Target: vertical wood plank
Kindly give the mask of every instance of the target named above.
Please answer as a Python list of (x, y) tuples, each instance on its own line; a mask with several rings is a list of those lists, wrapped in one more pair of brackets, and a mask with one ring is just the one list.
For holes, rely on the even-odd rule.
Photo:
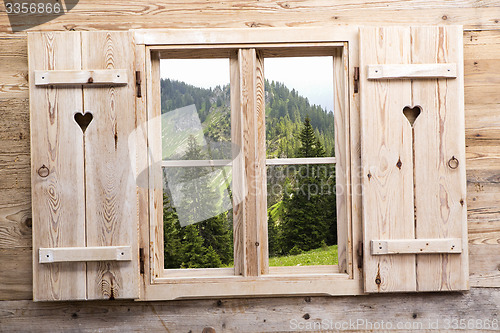
[[(31, 161), (33, 232), (33, 300), (80, 300), (86, 298), (85, 263), (57, 263), (45, 265), (38, 264), (38, 249), (42, 247), (85, 246), (84, 152), (82, 131), (73, 118), (75, 113), (82, 112), (82, 88), (73, 88), (35, 87), (34, 80), (30, 80)], [(29, 58), (29, 76), (34, 79), (34, 70), (79, 70), (81, 66), (81, 33), (51, 33), (30, 33), (28, 38)], [(38, 175), (38, 170), (44, 166), (50, 171), (45, 178)]]
[[(146, 61), (147, 83), (147, 95), (151, 97), (147, 99), (148, 107), (147, 111), (148, 123), (148, 142), (149, 176), (150, 187), (149, 196), (150, 218), (149, 234), (150, 240), (149, 250), (150, 252), (150, 259), (149, 264), (151, 268), (151, 284), (156, 277), (161, 277), (164, 266), (164, 258), (163, 211), (163, 174), (161, 166), (162, 156), (162, 134), (161, 111), (160, 59), (158, 52), (152, 52)], [(146, 52), (151, 52), (147, 49)]]
[[(350, 209), (348, 180), (350, 177), (350, 173), (348, 153), (349, 135), (348, 137), (349, 121), (348, 107), (347, 104), (349, 100), (347, 85), (348, 59), (346, 55), (347, 51), (347, 42), (344, 48), (338, 48), (334, 50), (333, 59), (333, 67), (334, 75), (333, 79), (334, 85), (334, 118), (335, 140), (335, 155), (337, 162), (335, 166), (336, 190), (337, 230), (338, 260), (339, 272), (344, 273), (348, 272), (349, 267), (348, 262), (348, 246), (351, 235), (349, 224)], [(352, 262), (350, 268), (352, 271)]]
[(135, 178), (136, 168), (136, 151), (134, 135), (136, 117), (135, 108), (134, 46), (131, 34), (127, 32), (82, 32), (82, 69), (126, 69), (129, 74), (127, 85), (122, 87), (97, 87), (83, 88), (85, 111), (93, 113), (94, 119), (85, 133), (85, 154), (87, 218), (87, 246), (131, 245), (134, 254), (132, 262), (99, 262), (87, 264), (87, 299), (103, 299), (134, 298), (138, 297), (138, 247), (137, 202)]
[(141, 79), (141, 97), (136, 97), (136, 116), (137, 170), (137, 176), (136, 180), (137, 186), (138, 218), (139, 224), (139, 250), (139, 255), (142, 256), (142, 266), (140, 260), (139, 269), (140, 279), (139, 298), (143, 298), (146, 293), (146, 287), (150, 274), (148, 258), (149, 252), (149, 177), (148, 154), (148, 147), (147, 108), (146, 87), (147, 83), (145, 78), (146, 68), (146, 50), (144, 45), (136, 45), (135, 54), (135, 62), (136, 70), (140, 71)]
[(245, 204), (246, 186), (244, 170), (245, 170), (245, 161), (242, 150), (243, 144), (243, 135), (242, 112), (240, 97), (240, 81), (239, 58), (239, 52), (235, 51), (230, 58), (230, 84), (232, 88), (230, 92), (231, 94), (231, 128), (232, 154), (233, 163), (232, 167), (233, 181), (233, 228), (234, 250), (234, 263), (235, 275), (243, 275), (245, 271), (246, 263), (244, 259), (245, 255), (245, 214)]
[(259, 232), (257, 224), (253, 222), (257, 220), (258, 200), (257, 189), (260, 184), (258, 178), (258, 164), (257, 160), (258, 146), (257, 142), (258, 138), (257, 129), (257, 105), (256, 76), (257, 58), (255, 49), (240, 49), (238, 55), (240, 75), (240, 102), (242, 122), (243, 140), (241, 148), (243, 153), (244, 163), (244, 175), (246, 183), (243, 211), (244, 217), (245, 239), (245, 267), (244, 276), (256, 276), (260, 275), (259, 264), (259, 252), (258, 250)]
[(266, 157), (266, 147), (265, 108), (265, 89), (264, 66), (264, 58), (261, 52), (256, 52), (256, 80), (255, 84), (256, 94), (256, 134), (257, 138), (256, 143), (256, 184), (256, 196), (257, 202), (256, 221), (258, 229), (258, 237), (257, 241), (259, 244), (257, 248), (259, 253), (259, 260), (258, 262), (260, 274), (265, 274), (269, 272), (269, 268), (268, 259), (269, 255), (268, 251), (267, 198), (267, 180)]
[[(468, 289), (467, 282), (468, 270), (467, 259), (466, 198), (465, 163), (465, 140), (463, 90), (463, 33), (461, 27), (411, 27), (412, 64), (458, 63), (457, 79), (412, 80), (413, 104), (421, 106), (422, 110), (414, 124), (415, 140), (415, 208), (416, 238), (462, 238), (463, 254), (453, 254), (417, 255), (417, 291), (461, 290)], [(458, 169), (451, 169), (447, 163), (454, 155), (459, 161)]]
[(415, 277), (415, 255), (390, 255), (377, 257), (371, 256), (369, 247), (371, 239), (414, 239), (412, 137), (412, 129), (402, 112), (403, 108), (411, 99), (411, 86), (408, 80), (381, 80), (367, 81), (366, 66), (370, 64), (402, 64), (410, 62), (410, 28), (366, 27), (360, 29), (360, 46), (361, 138), (363, 194), (364, 262), (365, 292), (379, 292), (412, 291), (416, 290)]

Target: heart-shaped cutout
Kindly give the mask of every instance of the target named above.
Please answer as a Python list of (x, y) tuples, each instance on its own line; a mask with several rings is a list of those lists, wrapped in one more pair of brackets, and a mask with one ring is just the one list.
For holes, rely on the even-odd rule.
[(81, 128), (83, 133), (85, 133), (86, 130), (89, 125), (93, 119), (93, 117), (92, 113), (88, 112), (87, 112), (83, 114), (81, 113), (75, 113), (74, 118), (76, 122), (80, 127)]
[(411, 107), (409, 106), (405, 106), (403, 109), (403, 113), (412, 127), (413, 127), (415, 121), (422, 111), (420, 106), (416, 105), (418, 106)]

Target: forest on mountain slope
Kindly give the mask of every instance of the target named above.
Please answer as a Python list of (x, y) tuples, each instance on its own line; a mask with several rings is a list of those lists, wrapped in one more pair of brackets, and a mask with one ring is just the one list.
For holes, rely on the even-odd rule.
[[(169, 175), (173, 175), (186, 185), (183, 191), (189, 194), (182, 196), (182, 206), (189, 207), (189, 214), (184, 213), (175, 205), (168, 185), (169, 180), (165, 178), (164, 213), (164, 228), (165, 268), (184, 268), (223, 267), (232, 265), (233, 257), (232, 210), (218, 211), (221, 200), (216, 198), (223, 192), (230, 194), (231, 168), (213, 168), (187, 167), (175, 172), (169, 170)], [(336, 244), (335, 170), (334, 165), (300, 165), (296, 166), (270, 166), (267, 171), (269, 256), (295, 255), (307, 251)], [(334, 115), (320, 106), (310, 104), (308, 99), (281, 83), (265, 81), (266, 110), (266, 142), (268, 158), (317, 157), (334, 156)], [(222, 158), (212, 147), (220, 147), (220, 143), (231, 143), (230, 96), (229, 85), (206, 89), (167, 79), (161, 79), (162, 114), (165, 115), (194, 104), (203, 135), (184, 135), (176, 145), (183, 145), (183, 159), (211, 159)], [(195, 216), (184, 216), (197, 211), (213, 212), (211, 217), (199, 222)], [(173, 129), (169, 127), (163, 138), (164, 143), (168, 141)], [(179, 221), (186, 219), (194, 221), (183, 227)], [(176, 124), (182, 120), (173, 118)]]

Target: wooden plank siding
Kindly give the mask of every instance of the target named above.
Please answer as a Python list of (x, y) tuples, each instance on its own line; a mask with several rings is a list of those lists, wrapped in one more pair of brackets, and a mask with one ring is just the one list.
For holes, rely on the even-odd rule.
[[(31, 200), (27, 41), (25, 32), (12, 34), (7, 15), (0, 15), (0, 267), (0, 300), (7, 300), (0, 303), (0, 331), (32, 330), (36, 327), (38, 331), (115, 331), (140, 330), (201, 331), (205, 326), (236, 331), (241, 327), (247, 331), (287, 331), (291, 320), (329, 318), (333, 320), (345, 318), (345, 308), (353, 318), (374, 318), (414, 320), (432, 320), (469, 314), (471, 318), (498, 318), (499, 288), (474, 288), (467, 294), (386, 295), (330, 298), (314, 297), (188, 301), (141, 303), (116, 301), (112, 302), (32, 303)], [(500, 287), (500, 93), (500, 4), (494, 0), (465, 0), (428, 2), (423, 0), (397, 1), (379, 1), (343, 0), (334, 2), (321, 0), (204, 2), (189, 0), (173, 4), (163, 0), (154, 3), (144, 0), (129, 2), (114, 0), (103, 2), (81, 0), (71, 12), (31, 30), (120, 30), (161, 27), (168, 28), (302, 26), (333, 26), (337, 24), (464, 24), (464, 34), (465, 121), (467, 180), (467, 196), (471, 287)], [(5, 10), (1, 2), (0, 13)]]
[[(437, 327), (441, 333), (452, 332), (476, 332), (480, 330), (446, 330), (446, 321), (454, 318), (491, 320), (498, 317), (498, 300), (500, 296), (500, 289), (474, 289), (464, 295), (456, 293), (445, 296), (437, 294), (389, 295), (346, 297), (302, 297), (238, 299), (193, 300), (162, 302), (128, 302), (124, 301), (102, 302), (63, 302), (35, 303), (28, 301), (12, 301), (0, 302), (0, 330), (7, 332), (21, 331), (26, 332), (146, 332), (188, 332), (199, 333), (206, 327), (213, 327), (216, 332), (289, 332), (293, 331), (314, 332), (398, 332), (395, 326), (399, 323), (416, 328), (399, 330), (401, 332), (438, 332), (428, 327)], [(393, 325), (393, 330), (369, 329), (368, 322), (380, 324), (382, 320)], [(348, 326), (341, 330), (335, 329), (335, 324), (349, 323), (349, 319), (355, 324), (354, 328)], [(364, 320), (365, 324), (356, 325), (357, 320)], [(305, 329), (309, 324), (316, 329)], [(327, 331), (328, 325), (334, 328)]]

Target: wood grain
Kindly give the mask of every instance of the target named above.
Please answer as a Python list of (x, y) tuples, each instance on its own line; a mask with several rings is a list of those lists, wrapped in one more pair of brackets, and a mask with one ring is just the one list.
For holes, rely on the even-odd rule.
[(234, 250), (234, 263), (235, 275), (243, 275), (245, 270), (246, 264), (244, 258), (246, 249), (245, 244), (245, 237), (246, 233), (245, 226), (245, 198), (246, 194), (245, 167), (245, 159), (241, 147), (243, 147), (243, 122), (241, 110), (240, 77), (239, 54), (236, 50), (230, 57), (230, 85), (235, 88), (230, 90), (231, 108), (231, 135), (232, 149), (233, 167), (232, 171), (233, 177), (233, 228)]
[[(482, 155), (472, 162), (467, 161), (467, 178), (473, 182), (469, 184), (467, 198), (470, 241), (482, 247), (491, 242), (498, 242), (500, 227), (498, 223), (500, 194), (494, 156), (500, 143), (498, 85), (487, 86), (495, 76), (488, 74), (497, 67), (490, 61), (500, 61), (500, 30), (473, 30), (464, 32), (465, 82), (469, 87), (466, 91), (466, 129), (468, 153), (480, 146), (481, 150), (476, 151)], [(326, 26), (349, 21), (353, 23), (398, 20), (403, 23), (439, 23), (464, 24), (466, 28), (497, 29), (500, 23), (495, 23), (497, 7), (488, 8), (488, 3), (482, 3), (483, 8), (470, 10), (476, 3), (463, 1), (453, 3), (442, 1), (430, 3), (421, 1), (381, 3), (366, 3), (347, 1), (342, 3), (342, 7), (328, 3), (299, 14), (288, 15), (286, 8), (278, 8), (276, 13), (283, 16), (275, 23), (258, 12), (268, 6), (263, 3), (248, 5), (256, 10), (254, 16), (248, 16), (246, 5), (231, 7), (227, 4), (211, 9), (211, 15), (197, 14), (192, 11), (175, 11), (175, 19), (163, 20), (171, 28), (181, 27), (190, 28), (214, 26), (227, 27), (261, 26), (266, 23), (277, 25), (299, 25)], [(0, 33), (0, 114), (0, 149), (2, 153), (29, 154), (29, 122), (27, 74), (28, 70), (26, 33)], [(7, 191), (0, 184), (0, 219), (5, 227), (1, 240), (2, 244), (20, 246), (31, 243), (29, 216), (31, 209), (31, 198), (26, 189), (15, 187), (15, 177), (21, 185), (30, 182), (27, 171), (13, 172), (5, 186), (11, 188)], [(126, 23), (118, 13), (98, 19), (94, 16), (89, 21), (88, 10), (83, 10), (76, 16), (62, 18), (36, 28), (44, 30), (67, 30), (73, 28), (78, 30), (148, 28), (155, 28), (153, 17), (155, 11), (168, 11), (172, 8), (168, 5), (161, 9), (161, 3), (145, 10), (142, 18), (128, 16)], [(30, 269), (25, 269), (26, 274), (5, 273), (1, 275), (3, 288), (0, 292), (0, 299), (32, 298)], [(31, 262), (31, 251), (18, 251), (16, 259), (11, 255), (0, 258), (3, 267), (29, 266)], [(483, 59), (489, 62), (488, 67), (469, 81), (468, 77), (474, 68), (474, 61), (480, 66)], [(315, 16), (315, 11), (330, 11), (331, 17), (324, 19)], [(352, 150), (355, 165), (359, 151), (354, 138)], [(500, 286), (500, 279), (491, 278), (487, 284)], [(359, 196), (353, 195), (354, 207), (360, 208)], [(478, 253), (470, 251), (471, 262), (479, 258)], [(358, 11), (362, 6), (369, 6), (370, 10)], [(471, 285), (479, 287), (484, 279), (475, 284), (471, 280)], [(85, 1), (85, 7), (93, 6), (93, 2)], [(195, 21), (183, 20), (188, 14)], [(19, 170), (30, 168), (19, 164)], [(491, 248), (483, 253), (490, 255)], [(354, 192), (359, 187), (353, 183)], [(4, 24), (5, 31), (11, 30)], [(358, 115), (352, 110), (353, 118)], [(447, 20), (443, 20), (444, 15), (448, 16)], [(123, 1), (118, 5), (123, 8)], [(415, 5), (422, 9), (415, 9)]]
[(125, 85), (128, 83), (127, 74), (127, 70), (119, 69), (103, 69), (99, 70), (79, 70), (71, 71), (67, 70), (55, 71), (35, 71), (35, 85), (39, 86), (48, 85), (60, 85), (64, 86), (73, 85), (101, 85), (99, 84), (108, 85)]
[(407, 240), (409, 239), (395, 240), (371, 240), (371, 254), (374, 255), (401, 254), (426, 254), (447, 253), (462, 254), (462, 238), (435, 238), (433, 239), (415, 239)]
[[(468, 289), (467, 219), (466, 200), (465, 148), (464, 127), (463, 66), (457, 66), (457, 78), (425, 81), (414, 80), (412, 84), (412, 105), (421, 105), (422, 112), (414, 123), (415, 143), (415, 224), (416, 238), (462, 238), (462, 255), (433, 255), (417, 256), (417, 287), (419, 291), (454, 290)], [(412, 63), (462, 63), (463, 35), (461, 27), (412, 27)], [(448, 162), (454, 155), (460, 162), (456, 170), (449, 168)]]
[[(257, 276), (261, 274), (259, 267), (259, 236), (258, 219), (261, 215), (258, 213), (259, 205), (258, 191), (261, 190), (258, 176), (259, 172), (259, 162), (256, 158), (259, 149), (258, 144), (258, 140), (259, 134), (258, 129), (256, 80), (257, 56), (255, 49), (239, 49), (238, 56), (240, 76), (240, 100), (241, 124), (243, 139), (241, 147), (244, 161), (244, 168), (243, 173), (245, 178), (244, 212), (243, 210), (244, 218), (245, 237), (244, 241), (245, 253), (245, 268), (243, 272), (243, 276)], [(265, 161), (261, 168), (265, 168)]]
[(367, 72), (368, 79), (399, 79), (403, 78), (410, 79), (449, 78), (455, 78), (457, 75), (457, 64), (436, 64), (430, 63), (432, 64), (400, 64), (378, 65), (368, 65)]
[[(31, 157), (33, 228), (33, 299), (39, 300), (86, 299), (85, 263), (63, 263), (44, 265), (38, 263), (38, 248), (43, 247), (85, 246), (84, 152), (82, 131), (73, 118), (74, 112), (83, 112), (82, 93), (81, 89), (36, 88), (32, 79), (30, 85)], [(70, 70), (81, 69), (81, 42), (79, 33), (31, 33), (28, 39), (30, 59), (30, 76), (37, 70)], [(44, 166), (51, 172), (46, 178), (38, 175), (37, 171)]]
[(85, 180), (87, 222), (86, 227), (86, 246), (132, 246), (132, 262), (93, 262), (87, 264), (87, 299), (100, 299), (138, 298), (138, 237), (136, 183), (136, 150), (134, 134), (136, 117), (135, 112), (135, 89), (134, 56), (135, 48), (132, 43), (131, 34), (124, 32), (82, 32), (82, 70), (107, 69), (127, 69), (128, 85), (121, 87), (84, 87), (83, 91), (85, 111), (93, 114), (93, 119), (86, 131), (84, 139), (85, 149)]
[(350, 151), (349, 147), (350, 141), (349, 128), (350, 130), (349, 121), (349, 72), (348, 43), (344, 43), (342, 48), (338, 48), (334, 49), (333, 53), (334, 111), (335, 155), (335, 184), (337, 223), (338, 265), (339, 272), (347, 273), (353, 276), (352, 255), (351, 247), (354, 242), (352, 241), (350, 188), (350, 178), (351, 174), (350, 165)]
[(374, 239), (413, 239), (415, 235), (414, 224), (413, 170), (412, 129), (401, 110), (411, 101), (411, 82), (407, 80), (375, 81), (367, 80), (366, 64), (406, 64), (411, 62), (410, 28), (360, 28), (360, 45), (361, 139), (363, 191), (364, 265), (365, 291), (374, 292), (416, 291), (415, 272), (415, 255), (381, 256), (370, 256), (370, 241)]
[[(392, 322), (395, 328), (397, 323), (422, 324), (438, 323), (437, 328), (432, 330), (421, 329), (407, 330), (388, 330), (384, 332), (458, 332), (445, 329), (445, 319), (461, 318), (466, 320), (481, 318), (497, 319), (500, 294), (500, 289), (479, 288), (465, 294), (453, 293), (445, 296), (437, 294), (401, 295), (374, 295), (351, 297), (302, 297), (192, 300), (165, 302), (132, 302), (128, 301), (98, 302), (33, 303), (29, 301), (0, 302), (0, 319), (2, 323), (2, 330), (6, 332), (28, 331), (47, 332), (125, 332), (129, 331), (170, 332), (201, 332), (204, 327), (210, 326), (215, 328), (217, 332), (284, 332), (297, 331), (298, 328), (291, 327), (291, 321), (304, 324), (326, 322), (331, 320), (332, 324), (359, 320)], [(374, 330), (364, 326), (346, 330), (346, 332), (374, 332)], [(473, 332), (492, 332), (478, 329)]]
[[(499, 29), (498, 15), (499, 9), (498, 3), (493, 0), (482, 1), (479, 5), (475, 0), (456, 0), (452, 2), (441, 0), (430, 3), (424, 0), (398, 1), (384, 2), (378, 1), (368, 2), (364, 0), (344, 0), (333, 3), (322, 0), (296, 0), (283, 2), (272, 0), (254, 1), (250, 2), (241, 0), (216, 3), (207, 3), (196, 0), (184, 1), (173, 6), (170, 2), (163, 0), (153, 3), (143, 0), (126, 3), (120, 0), (112, 0), (101, 3), (89, 0), (80, 0), (77, 6), (67, 13), (41, 25), (31, 28), (33, 22), (38, 18), (28, 15), (24, 20), (17, 18), (15, 24), (16, 29), (28, 28), (39, 30), (122, 30), (130, 28), (155, 28), (159, 25), (176, 28), (237, 27), (308, 26), (348, 24), (385, 25), (389, 24), (396, 25), (420, 24), (424, 25), (447, 24), (462, 24), (468, 29), (482, 30)], [(3, 15), (0, 19), (0, 32), (9, 32), (13, 30), (7, 16)], [(0, 10), (4, 11), (3, 5)]]
[(100, 247), (69, 247), (47, 248), (39, 248), (39, 263), (45, 263), (45, 264), (57, 262), (79, 262), (102, 261), (130, 261), (132, 256), (131, 246), (102, 246)]

